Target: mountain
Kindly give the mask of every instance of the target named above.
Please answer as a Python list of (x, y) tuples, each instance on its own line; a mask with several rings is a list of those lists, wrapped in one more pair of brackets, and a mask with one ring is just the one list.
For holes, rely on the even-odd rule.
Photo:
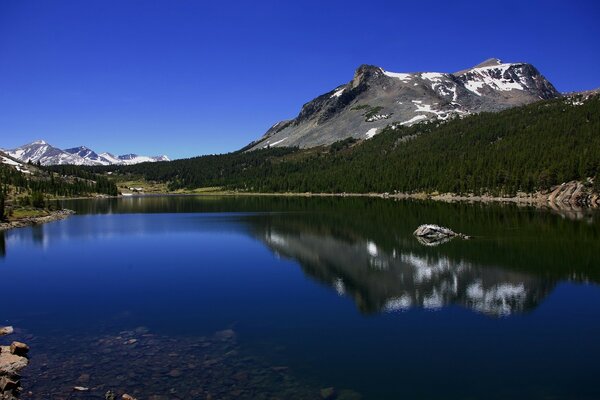
[(84, 165), (88, 166), (103, 165), (129, 165), (145, 162), (170, 161), (166, 155), (152, 157), (133, 154), (115, 156), (109, 153), (103, 153), (99, 154), (92, 150), (84, 146), (76, 147), (63, 150), (55, 147), (42, 140), (39, 140), (11, 150), (5, 150), (5, 153), (14, 158), (23, 162), (31, 162), (35, 163), (39, 162), (43, 165)]
[(91, 163), (87, 163), (84, 159), (76, 155), (71, 154), (53, 146), (42, 140), (38, 140), (33, 142), (11, 150), (5, 150), (6, 153), (12, 157), (23, 162), (30, 161), (37, 164), (38, 160), (42, 165), (61, 165), (65, 164), (84, 165), (92, 165)]
[(110, 153), (106, 152), (98, 154), (92, 150), (84, 146), (64, 150), (71, 154), (76, 154), (86, 160), (93, 162), (93, 165), (130, 165), (145, 162), (170, 161), (170, 160), (166, 155), (156, 156), (142, 156), (135, 154), (128, 154), (116, 156)]
[(426, 121), (440, 121), (481, 112), (495, 112), (544, 99), (556, 98), (561, 96), (551, 83), (543, 77), (535, 67), (526, 63), (504, 63), (498, 59), (490, 59), (471, 68), (454, 73), (421, 72), (413, 73), (400, 73), (390, 72), (376, 66), (362, 65), (356, 71), (353, 79), (348, 83), (337, 87), (305, 104), (296, 118), (276, 123), (257, 141), (247, 147), (253, 149), (278, 146), (307, 148), (322, 145), (327, 145), (347, 138), (368, 139), (379, 133), (388, 125), (407, 126)]
[[(148, 163), (123, 167), (106, 167), (106, 171), (143, 176), (146, 180), (166, 183), (171, 190), (213, 187), (252, 192), (341, 193), (392, 193), (416, 194), (437, 193), (470, 195), (515, 196), (519, 193), (530, 193), (530, 201), (555, 202), (554, 190), (559, 189), (561, 203), (567, 202), (578, 206), (600, 204), (600, 95), (590, 92), (541, 101), (493, 113), (478, 113), (440, 123), (394, 126), (384, 129), (370, 140), (347, 139), (322, 148), (300, 149), (293, 147), (276, 147), (205, 156), (163, 163)], [(578, 184), (562, 184), (574, 181)]]

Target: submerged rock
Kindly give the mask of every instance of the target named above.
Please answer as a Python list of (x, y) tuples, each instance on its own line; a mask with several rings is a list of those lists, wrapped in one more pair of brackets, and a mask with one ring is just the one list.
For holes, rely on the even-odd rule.
[(335, 388), (331, 387), (327, 387), (320, 390), (320, 393), (321, 399), (326, 400), (331, 400), (335, 398), (336, 397), (336, 393)]
[(425, 224), (420, 226), (412, 233), (418, 238), (419, 242), (425, 245), (432, 246), (441, 244), (447, 242), (453, 238), (458, 237), (465, 239), (469, 239), (470, 237), (461, 233), (457, 233), (448, 228), (432, 224)]
[(232, 340), (236, 338), (236, 332), (231, 329), (224, 329), (226, 330), (219, 331), (215, 333), (215, 338), (219, 340), (225, 341)]

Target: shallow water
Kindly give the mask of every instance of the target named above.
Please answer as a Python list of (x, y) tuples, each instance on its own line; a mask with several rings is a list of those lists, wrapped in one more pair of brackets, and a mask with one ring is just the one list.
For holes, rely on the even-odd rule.
[[(164, 197), (66, 201), (78, 214), (64, 221), (6, 232), (0, 238), (0, 273), (8, 284), (3, 285), (0, 324), (12, 324), (19, 330), (14, 336), (32, 345), (31, 364), (24, 377), (25, 398), (104, 398), (105, 391), (127, 392), (141, 398), (321, 398), (320, 389), (333, 386), (339, 398), (388, 399), (600, 398), (597, 360), (600, 355), (600, 216), (585, 213), (574, 219), (546, 211), (505, 206), (458, 205), (372, 199)], [(420, 223), (436, 223), (473, 236), (469, 241), (457, 239), (437, 246), (424, 246), (411, 235)], [(89, 392), (72, 392), (73, 386), (90, 387)]]

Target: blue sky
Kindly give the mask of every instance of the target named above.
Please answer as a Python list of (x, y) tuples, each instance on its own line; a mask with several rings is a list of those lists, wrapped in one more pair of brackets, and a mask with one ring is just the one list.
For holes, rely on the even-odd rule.
[(295, 116), (305, 102), (351, 79), (356, 67), (367, 62), (396, 72), (425, 71), (454, 72), (494, 56), (507, 61), (526, 61), (535, 65), (561, 91), (576, 91), (600, 87), (600, 1), (437, 1), (421, 2), (395, 1), (242, 1), (150, 0), (70, 0), (0, 0), (0, 147), (10, 148), (41, 138), (61, 148), (86, 145), (96, 150), (118, 153), (165, 154), (177, 158), (236, 150), (260, 136), (275, 122)]

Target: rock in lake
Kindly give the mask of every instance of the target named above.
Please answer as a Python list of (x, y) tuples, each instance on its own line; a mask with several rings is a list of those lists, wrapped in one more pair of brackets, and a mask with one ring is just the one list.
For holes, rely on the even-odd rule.
[(28, 359), (24, 357), (12, 353), (10, 347), (6, 346), (0, 346), (0, 376), (4, 375), (11, 376), (18, 376), (20, 370), (24, 368), (28, 365)]
[(0, 336), (7, 335), (14, 333), (14, 328), (11, 326), (7, 326), (5, 327), (0, 327)]
[(15, 341), (10, 345), (10, 353), (19, 356), (24, 356), (28, 353), (30, 349), (29, 346), (24, 343)]
[(427, 245), (432, 246), (444, 243), (455, 237), (459, 237), (465, 239), (469, 239), (469, 236), (459, 233), (457, 233), (448, 228), (432, 224), (425, 224), (420, 226), (415, 230), (413, 234), (418, 238), (421, 243)]
[(0, 379), (0, 393), (3, 393), (17, 390), (19, 386), (19, 384), (18, 380), (14, 380), (5, 376)]

